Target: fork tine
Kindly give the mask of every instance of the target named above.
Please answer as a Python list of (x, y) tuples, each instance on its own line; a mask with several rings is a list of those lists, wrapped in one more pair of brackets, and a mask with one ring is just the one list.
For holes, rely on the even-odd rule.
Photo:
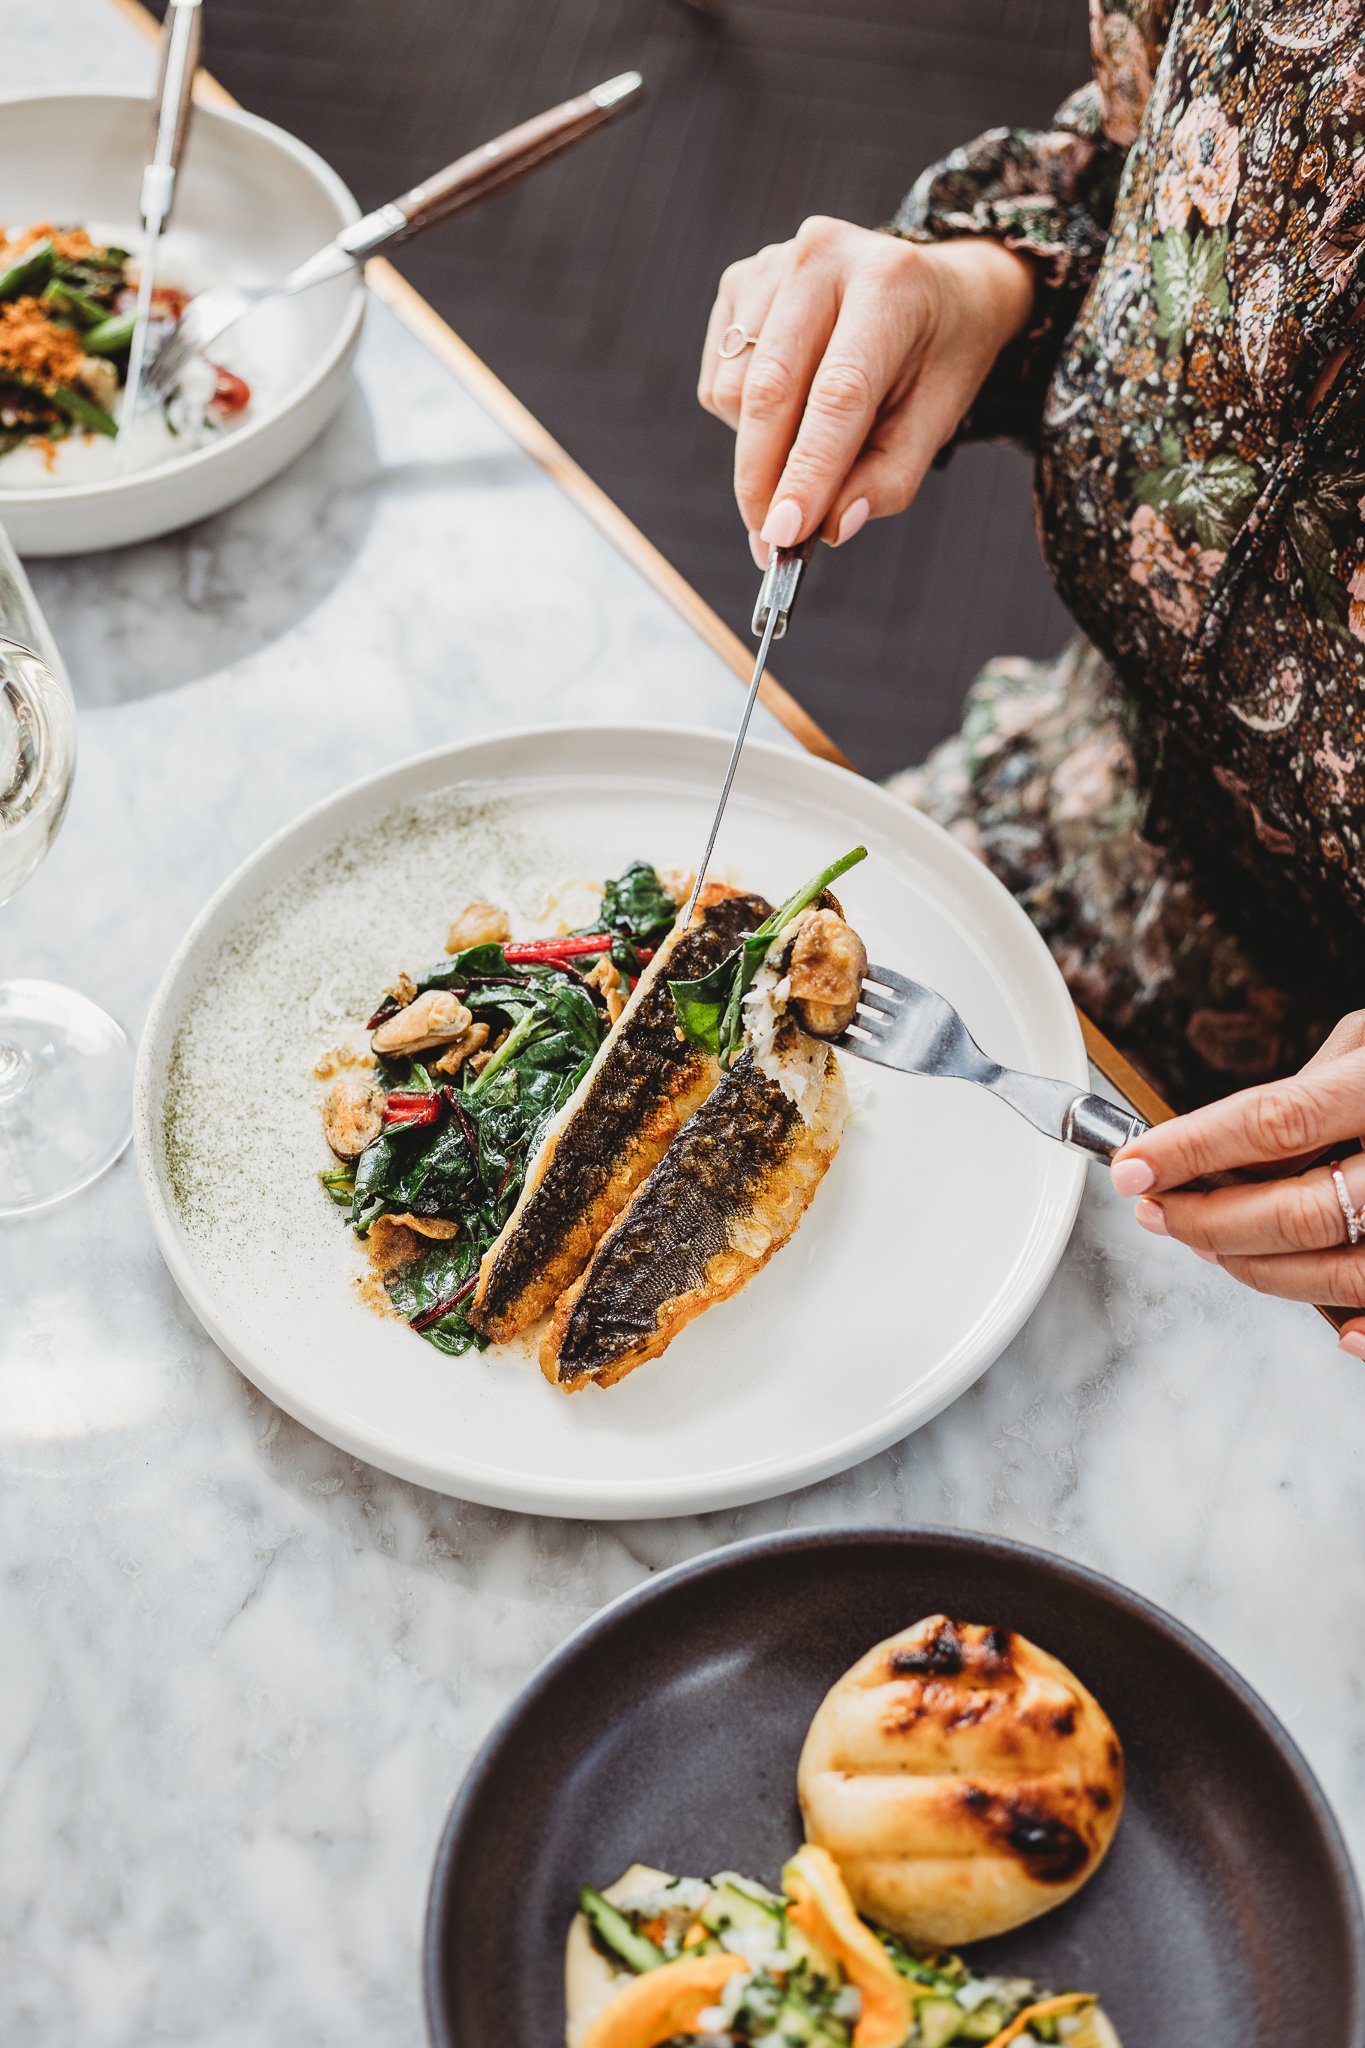
[(172, 338), (168, 338), (157, 351), (145, 370), (145, 384), (159, 391), (163, 391), (175, 382), (175, 371), (182, 352)]
[(147, 378), (159, 390), (169, 390), (178, 380), (190, 356), (204, 351), (233, 320), (240, 317), (250, 308), (239, 292), (215, 285), (191, 299), (178, 323), (165, 338), (148, 367)]
[(186, 353), (186, 347), (181, 328), (177, 327), (166, 335), (148, 363), (146, 370), (146, 382), (162, 390), (175, 381), (183, 365)]
[(889, 1052), (886, 1040), (860, 1030), (855, 1025), (849, 1027), (831, 1042), (836, 1048), (856, 1057), (878, 1064), (895, 1065)]
[(895, 970), (870, 962), (864, 973), (864, 988), (869, 984), (876, 984), (898, 998), (911, 997), (921, 992), (922, 986)]
[(178, 332), (169, 336), (158, 351), (147, 373), (147, 380), (164, 394), (172, 390), (179, 380), (194, 349)]
[(905, 998), (915, 994), (917, 986), (893, 971), (870, 963), (865, 972), (854, 1017), (844, 1031), (832, 1041), (836, 1048), (873, 1063), (888, 1066), (896, 1065), (891, 1048), (901, 1021)]

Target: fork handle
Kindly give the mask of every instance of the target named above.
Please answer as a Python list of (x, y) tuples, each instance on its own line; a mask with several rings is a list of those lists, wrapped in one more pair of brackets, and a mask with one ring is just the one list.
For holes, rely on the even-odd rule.
[(1077, 1096), (1066, 1111), (1061, 1134), (1062, 1142), (1107, 1163), (1119, 1149), (1147, 1132), (1151, 1126), (1135, 1113), (1112, 1103), (1099, 1095), (1088, 1093)]
[(530, 119), (462, 157), (401, 195), (393, 204), (404, 220), (394, 239), (416, 234), (507, 186), (586, 137), (638, 97), (643, 84), (638, 74), (627, 73)]

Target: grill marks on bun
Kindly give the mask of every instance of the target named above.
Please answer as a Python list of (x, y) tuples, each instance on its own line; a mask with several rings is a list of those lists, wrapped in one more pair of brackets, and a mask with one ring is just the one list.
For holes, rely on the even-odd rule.
[(808, 1837), (835, 1855), (861, 1912), (915, 1941), (953, 1945), (1004, 1931), (1050, 1908), (1084, 1883), (1104, 1856), (1122, 1808), (1122, 1750), (1104, 1711), (1072, 1672), (1019, 1634), (938, 1614), (874, 1648), (835, 1685), (813, 1720), (800, 1763), (799, 1788)]
[(1079, 1832), (1050, 1812), (1040, 1809), (1024, 1795), (1009, 1793), (998, 1796), (973, 1783), (961, 1787), (962, 1802), (979, 1826), (992, 1834), (998, 1848), (1016, 1855), (1038, 1882), (1064, 1884), (1076, 1877), (1090, 1860), (1091, 1848)]

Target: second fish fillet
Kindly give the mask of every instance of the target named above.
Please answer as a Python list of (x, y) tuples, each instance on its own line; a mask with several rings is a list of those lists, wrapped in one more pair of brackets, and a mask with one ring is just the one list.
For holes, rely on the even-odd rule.
[(717, 1060), (680, 1035), (668, 980), (699, 978), (718, 966), (772, 909), (762, 898), (709, 883), (703, 890), (690, 927), (670, 933), (644, 971), (630, 1001), (573, 1095), (551, 1124), (530, 1167), (517, 1206), (483, 1260), (469, 1322), (494, 1341), (507, 1341), (546, 1312), (585, 1268), (599, 1240), (721, 1077)]
[(787, 1025), (761, 1067), (753, 1051), (746, 1051), (692, 1117), (598, 1247), (582, 1278), (560, 1299), (540, 1349), (542, 1372), (564, 1392), (592, 1383), (608, 1387), (642, 1362), (659, 1356), (688, 1321), (739, 1291), (794, 1232), (839, 1146), (850, 1105), (836, 1054)]

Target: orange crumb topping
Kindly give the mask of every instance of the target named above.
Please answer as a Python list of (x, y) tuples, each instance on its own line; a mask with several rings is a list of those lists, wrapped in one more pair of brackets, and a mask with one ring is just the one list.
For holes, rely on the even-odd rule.
[(50, 319), (48, 309), (39, 298), (26, 296), (0, 305), (0, 377), (7, 371), (44, 390), (74, 382), (85, 359), (79, 337), (72, 329), (59, 326)]
[(57, 254), (65, 259), (74, 261), (90, 255), (96, 246), (84, 228), (59, 229), (52, 222), (40, 222), (10, 237), (6, 233), (0, 253), (0, 263), (7, 265), (15, 260), (28, 248), (41, 241), (51, 240)]

